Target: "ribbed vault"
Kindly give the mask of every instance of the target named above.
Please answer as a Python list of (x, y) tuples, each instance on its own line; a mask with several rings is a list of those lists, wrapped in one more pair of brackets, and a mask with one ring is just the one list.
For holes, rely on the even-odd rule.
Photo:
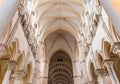
[(57, 28), (61, 29), (64, 28), (67, 30), (69, 30), (75, 34), (77, 37), (78, 35), (78, 34), (82, 32), (82, 25), (84, 22), (84, 17), (83, 19), (84, 15), (85, 5), (84, 6), (85, 1), (84, 0), (80, 1), (82, 0), (38, 0), (37, 4), (36, 5), (35, 9), (37, 13), (37, 19), (39, 27), (39, 31), (41, 32), (41, 36), (44, 37), (44, 35), (52, 30), (56, 29)]
[(48, 84), (74, 84), (73, 75), (72, 63), (70, 58), (66, 53), (62, 51), (59, 51), (55, 53), (50, 60), (49, 67), (48, 80)]

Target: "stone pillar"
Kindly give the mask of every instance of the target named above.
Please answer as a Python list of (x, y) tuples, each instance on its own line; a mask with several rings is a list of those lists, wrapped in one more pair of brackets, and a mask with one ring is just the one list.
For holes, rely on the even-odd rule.
[(102, 84), (106, 84), (105, 80), (105, 76), (108, 76), (108, 74), (106, 70), (104, 69), (96, 69), (96, 72), (95, 70), (97, 77), (98, 75), (98, 81), (97, 79), (98, 83)]
[(78, 60), (74, 61), (73, 60), (74, 66), (74, 75), (73, 73), (74, 79), (74, 83), (76, 84), (80, 84), (82, 82), (81, 79), (82, 81), (81, 76), (81, 72), (79, 71), (81, 71), (80, 67), (81, 69), (80, 65), (80, 61), (76, 61)]
[(47, 81), (48, 81), (48, 77), (46, 76), (45, 75), (45, 71), (47, 74), (47, 70), (44, 70), (48, 68), (43, 67), (47, 65), (45, 65), (46, 63), (44, 61), (42, 62), (36, 62), (34, 75), (34, 79), (33, 84), (48, 84)]
[[(120, 14), (119, 9), (118, 11), (116, 7), (118, 6), (113, 3), (116, 3), (114, 2), (119, 3), (119, 0), (100, 0), (102, 5), (106, 11), (112, 22), (115, 27), (115, 29), (118, 33), (120, 36), (120, 23), (119, 25), (120, 19)], [(107, 6), (106, 4), (107, 2)]]
[(23, 78), (25, 75), (25, 71), (23, 70), (19, 70), (15, 71), (13, 75), (14, 79), (14, 84), (23, 84)]
[(107, 60), (106, 61), (105, 59), (104, 64), (106, 67), (110, 76), (111, 80), (113, 84), (120, 84), (116, 74), (113, 67), (113, 60), (111, 59)]
[(44, 61), (43, 54), (43, 47), (44, 43), (40, 41), (40, 45), (37, 46), (39, 47), (35, 50), (34, 54), (35, 53), (34, 55), (35, 59), (35, 66), (34, 77), (33, 84), (43, 84), (43, 77), (42, 79), (43, 75), (44, 68), (44, 64), (43, 59)]
[(81, 78), (79, 75), (75, 75), (74, 78), (74, 83), (76, 84), (80, 84), (81, 83), (82, 84), (81, 81), (82, 83)]
[(14, 68), (16, 64), (16, 61), (9, 61), (8, 68), (5, 74), (5, 76), (3, 80), (2, 84), (8, 84), (9, 79), (11, 74), (11, 72)]
[(40, 81), (40, 73), (41, 75), (40, 66), (40, 62), (39, 62), (35, 60), (35, 68), (34, 73), (33, 84), (41, 84)]
[[(79, 76), (81, 77), (79, 77), (78, 82), (79, 80), (78, 84), (80, 84), (82, 82), (84, 84), (86, 84), (88, 79), (87, 80), (87, 75), (86, 71), (87, 73), (86, 64), (86, 56), (88, 52), (88, 48), (86, 43), (83, 37), (83, 36), (82, 34), (82, 39), (79, 43), (78, 41), (79, 53), (79, 60), (78, 58), (79, 62), (78, 65), (80, 65), (76, 67), (81, 67), (81, 73), (82, 71), (81, 76), (80, 75), (80, 71), (79, 69), (78, 76)], [(83, 81), (80, 81), (81, 80)], [(75, 82), (75, 84), (76, 84), (76, 83)]]
[[(43, 77), (43, 84), (48, 84), (48, 77)], [(41, 84), (42, 84), (42, 83), (41, 82)]]
[(83, 72), (81, 74), (82, 76), (81, 75), (82, 79), (81, 77), (83, 84), (87, 84), (88, 80), (89, 80), (87, 70), (86, 62), (86, 58), (84, 59), (80, 62), (81, 71)]
[(48, 65), (47, 61), (42, 61), (41, 64), (41, 84), (48, 84)]
[(17, 8), (18, 8), (21, 1), (22, 0), (12, 0), (10, 1), (6, 0), (2, 0), (2, 2), (0, 6), (0, 44), (3, 37), (4, 36), (6, 31), (7, 31), (7, 27), (8, 27), (13, 17), (13, 16), (17, 10)]

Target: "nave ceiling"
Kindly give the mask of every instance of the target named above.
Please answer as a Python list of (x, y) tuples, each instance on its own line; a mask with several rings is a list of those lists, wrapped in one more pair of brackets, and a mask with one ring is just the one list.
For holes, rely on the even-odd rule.
[(84, 21), (84, 13), (86, 8), (84, 3), (86, 2), (83, 0), (82, 1), (78, 0), (39, 0), (37, 1), (36, 2), (35, 11), (37, 16), (36, 17), (37, 23), (38, 21), (39, 31), (40, 33), (43, 38), (44, 38), (50, 33), (54, 31), (59, 29), (63, 29), (71, 33), (76, 37), (74, 38), (79, 38), (79, 34), (83, 33), (82, 32), (82, 28)]

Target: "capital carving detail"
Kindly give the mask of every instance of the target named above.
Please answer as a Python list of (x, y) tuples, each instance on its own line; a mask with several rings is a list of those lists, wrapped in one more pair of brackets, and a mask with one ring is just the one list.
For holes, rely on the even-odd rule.
[(113, 53), (120, 55), (120, 42), (115, 42), (112, 48)]
[(104, 60), (104, 65), (108, 68), (109, 67), (113, 67), (114, 61), (113, 59), (106, 59), (108, 60)]
[(96, 75), (97, 75), (100, 76), (98, 75), (103, 76), (108, 76), (108, 72), (104, 69), (96, 69), (95, 73), (96, 71)]
[(23, 70), (19, 70), (15, 71), (15, 72), (12, 76), (16, 79), (21, 80), (25, 75), (25, 71)]
[(12, 60), (10, 62), (9, 60), (8, 67), (9, 70), (14, 70), (16, 63), (16, 61)]

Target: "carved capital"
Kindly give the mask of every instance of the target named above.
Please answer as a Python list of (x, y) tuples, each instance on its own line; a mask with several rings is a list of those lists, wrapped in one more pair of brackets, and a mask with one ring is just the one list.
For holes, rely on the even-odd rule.
[(0, 43), (0, 57), (1, 57), (8, 54), (8, 49), (7, 45), (3, 44)]
[(115, 42), (112, 47), (111, 51), (115, 54), (116, 54), (120, 55), (120, 42)]
[(15, 71), (15, 73), (11, 76), (18, 80), (21, 80), (25, 75), (25, 71), (23, 70), (19, 70)]
[(104, 64), (107, 68), (112, 67), (113, 67), (114, 61), (113, 59), (106, 59), (108, 60), (104, 60)]
[(16, 63), (16, 61), (12, 60), (10, 62), (9, 60), (8, 67), (9, 70), (14, 70)]
[(103, 76), (108, 76), (108, 72), (104, 69), (96, 69), (95, 73), (96, 71), (96, 75), (97, 75), (100, 76), (98, 75)]

